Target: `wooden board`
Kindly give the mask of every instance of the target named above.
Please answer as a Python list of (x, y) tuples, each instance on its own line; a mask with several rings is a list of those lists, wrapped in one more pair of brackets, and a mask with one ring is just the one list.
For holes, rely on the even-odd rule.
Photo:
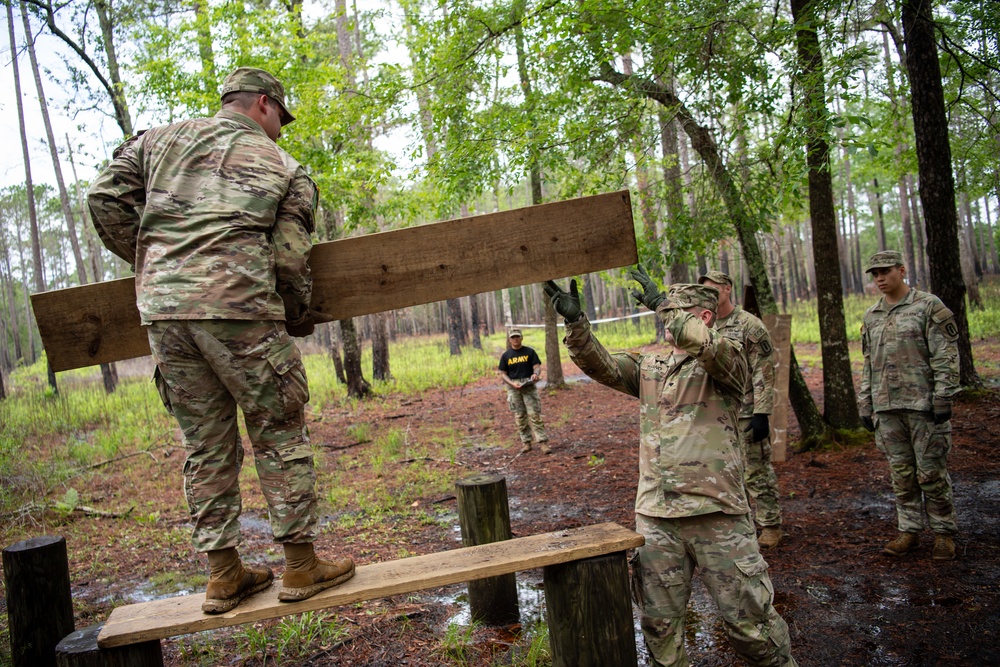
[(458, 583), (623, 551), (640, 546), (645, 542), (642, 536), (613, 523), (604, 523), (499, 542), (358, 567), (354, 579), (301, 602), (287, 603), (277, 601), (279, 583), (243, 602), (228, 614), (206, 615), (200, 609), (204, 594), (181, 596), (114, 608), (98, 637), (98, 647), (109, 648), (212, 629), (237, 625)]
[[(622, 191), (315, 244), (310, 260), (314, 278), (313, 308), (341, 319), (634, 264), (638, 261), (629, 192)], [(49, 362), (56, 372), (149, 354), (148, 342), (135, 304), (134, 277), (32, 295), (31, 299)]]
[(766, 315), (761, 318), (770, 334), (773, 349), (776, 356), (775, 370), (774, 405), (770, 419), (771, 433), (772, 461), (785, 461), (786, 457), (789, 401), (788, 394), (790, 375), (789, 363), (791, 356), (791, 315)]

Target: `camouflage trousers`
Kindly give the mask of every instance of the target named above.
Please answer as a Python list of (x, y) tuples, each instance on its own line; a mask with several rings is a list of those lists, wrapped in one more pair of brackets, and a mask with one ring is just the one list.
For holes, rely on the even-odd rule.
[(513, 413), (521, 442), (525, 444), (531, 444), (533, 434), (535, 441), (542, 443), (548, 440), (541, 414), (541, 402), (537, 386), (533, 383), (517, 389), (506, 385), (508, 406)]
[(880, 411), (874, 417), (876, 428), (876, 447), (887, 456), (896, 503), (898, 530), (902, 532), (919, 532), (923, 530), (923, 516), (926, 511), (931, 530), (936, 533), (954, 535), (958, 533), (950, 476), (946, 467), (947, 456), (951, 448), (951, 423), (934, 425), (932, 413), (906, 410)]
[(740, 417), (739, 422), (740, 440), (743, 451), (745, 470), (745, 485), (754, 502), (756, 523), (763, 527), (781, 525), (781, 514), (778, 502), (779, 493), (777, 477), (771, 459), (772, 451), (769, 437), (755, 443), (751, 441), (751, 434), (746, 431), (751, 422), (751, 418)]
[(237, 407), (242, 411), (253, 452), (260, 487), (267, 502), (274, 539), (279, 542), (306, 542), (314, 540), (317, 519), (313, 460), (304, 417), (304, 406), (309, 397), (307, 380), (299, 352), (280, 321), (193, 320), (189, 321), (154, 321), (147, 330), (156, 369), (154, 377), (162, 402), (180, 426), (187, 455), (184, 467), (185, 492), (193, 524), (192, 543), (198, 552), (238, 546), (241, 542), (239, 519), (242, 507), (239, 478), (244, 452), (238, 428)]
[(646, 538), (645, 546), (639, 547), (633, 560), (633, 593), (641, 610), (641, 625), (653, 664), (660, 667), (686, 667), (689, 663), (684, 644), (686, 611), (691, 592), (692, 577), (696, 569), (718, 608), (728, 638), (736, 652), (749, 664), (755, 666), (797, 666), (791, 654), (788, 626), (773, 607), (773, 588), (767, 572), (767, 563), (759, 552), (755, 529), (748, 515), (732, 515), (716, 512), (703, 515), (673, 519), (663, 519), (636, 514), (636, 530)]

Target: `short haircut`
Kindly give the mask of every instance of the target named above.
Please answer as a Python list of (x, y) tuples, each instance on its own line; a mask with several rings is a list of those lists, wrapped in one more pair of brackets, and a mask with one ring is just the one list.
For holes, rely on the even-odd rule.
[[(225, 95), (222, 99), (223, 106), (232, 105), (236, 106), (242, 109), (247, 109), (254, 104), (259, 97), (265, 93), (246, 91), (233, 91)], [(268, 99), (270, 105), (277, 104), (269, 96)]]

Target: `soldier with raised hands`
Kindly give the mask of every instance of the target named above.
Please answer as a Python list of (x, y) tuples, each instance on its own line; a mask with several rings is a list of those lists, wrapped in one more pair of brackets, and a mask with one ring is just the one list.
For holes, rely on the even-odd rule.
[(917, 547), (925, 513), (935, 538), (932, 554), (934, 560), (952, 560), (955, 556), (954, 537), (958, 532), (950, 478), (946, 465), (951, 445), (952, 399), (959, 389), (958, 331), (953, 313), (934, 295), (910, 288), (905, 281), (906, 271), (899, 251), (881, 251), (871, 256), (867, 270), (883, 297), (865, 313), (861, 331), (864, 365), (858, 399), (859, 411), (866, 429), (875, 432), (876, 446), (887, 456), (896, 502), (898, 535), (883, 548), (886, 553), (896, 556), (904, 555)]
[(672, 354), (609, 353), (594, 335), (580, 305), (575, 279), (567, 293), (551, 280), (544, 287), (556, 311), (566, 319), (566, 346), (574, 363), (592, 379), (640, 400), (639, 482), (635, 504), (636, 529), (646, 540), (632, 561), (634, 592), (641, 609), (641, 626), (654, 665), (684, 667), (689, 663), (684, 643), (684, 623), (694, 570), (698, 570), (722, 617), (726, 634), (736, 652), (750, 664), (762, 666), (795, 665), (786, 623), (773, 607), (773, 592), (766, 564), (759, 550), (744, 487), (744, 466), (738, 438), (738, 413), (748, 373), (741, 345), (712, 329), (718, 303), (718, 290), (705, 285), (675, 284), (664, 295), (643, 270), (635, 272), (643, 290), (632, 293), (663, 320)]

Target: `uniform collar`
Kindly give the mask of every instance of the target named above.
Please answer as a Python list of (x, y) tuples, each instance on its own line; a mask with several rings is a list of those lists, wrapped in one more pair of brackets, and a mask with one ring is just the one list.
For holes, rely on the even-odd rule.
[(244, 114), (232, 110), (222, 109), (216, 113), (215, 117), (236, 121), (244, 125), (248, 128), (266, 137), (267, 135), (258, 123)]
[(915, 289), (911, 287), (903, 298), (899, 301), (891, 305), (887, 303), (884, 294), (880, 299), (876, 307), (876, 309), (888, 312), (897, 307), (911, 303), (914, 298)]

